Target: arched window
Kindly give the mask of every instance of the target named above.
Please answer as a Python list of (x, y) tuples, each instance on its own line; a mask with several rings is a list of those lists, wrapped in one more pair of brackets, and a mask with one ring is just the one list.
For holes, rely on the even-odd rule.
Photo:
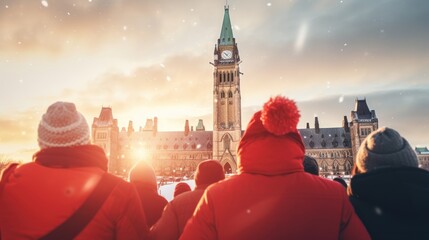
[(223, 169), (224, 167), (224, 172), (227, 174), (232, 173), (232, 169), (230, 164), (228, 162), (224, 165)]
[(222, 91), (221, 94), (221, 98), (225, 98), (225, 92)]
[(225, 82), (227, 80), (226, 75), (226, 73), (224, 71), (222, 75), (223, 75), (223, 82)]
[(228, 98), (232, 98), (233, 96), (233, 94), (230, 90), (228, 93)]

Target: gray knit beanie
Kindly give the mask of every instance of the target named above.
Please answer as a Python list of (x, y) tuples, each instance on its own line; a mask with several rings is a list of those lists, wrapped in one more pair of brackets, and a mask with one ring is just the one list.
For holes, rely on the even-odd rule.
[(418, 167), (418, 162), (417, 155), (411, 147), (406, 139), (400, 136), (398, 132), (392, 129), (385, 127), (383, 127), (369, 134), (362, 143), (357, 154), (356, 161), (356, 166), (361, 173), (362, 173), (383, 167), (404, 166)]

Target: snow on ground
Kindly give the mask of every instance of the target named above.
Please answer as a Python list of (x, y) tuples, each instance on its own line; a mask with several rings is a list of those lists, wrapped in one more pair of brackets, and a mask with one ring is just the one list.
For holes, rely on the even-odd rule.
[[(159, 187), (158, 191), (160, 195), (170, 202), (174, 197), (174, 192), (175, 186), (180, 182), (173, 182)], [(180, 181), (186, 183), (190, 186), (193, 191), (195, 187), (195, 182), (193, 179), (191, 180)]]

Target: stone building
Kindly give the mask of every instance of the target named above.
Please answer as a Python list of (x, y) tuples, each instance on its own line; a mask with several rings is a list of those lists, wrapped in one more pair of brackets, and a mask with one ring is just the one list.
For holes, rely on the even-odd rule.
[[(110, 108), (103, 107), (98, 118), (94, 118), (92, 126), (92, 139), (93, 143), (103, 147), (109, 159), (109, 171), (118, 175), (126, 176), (130, 168), (136, 161), (143, 160), (150, 161), (154, 167), (157, 175), (178, 177), (191, 176), (199, 162), (208, 159), (214, 159), (219, 160), (227, 173), (234, 173), (237, 168), (237, 160), (236, 149), (243, 133), (241, 121), (240, 58), (237, 44), (233, 34), (229, 12), (227, 5), (224, 10), (224, 16), (220, 36), (214, 48), (213, 77), (213, 131), (206, 131), (202, 120), (199, 121), (194, 130), (186, 119), (183, 131), (163, 132), (158, 131), (157, 118), (147, 119), (145, 127), (135, 130), (131, 120), (127, 127), (118, 132), (118, 124)], [(366, 99), (360, 100), (356, 98), (354, 110), (350, 112), (351, 122), (344, 115), (342, 126), (334, 128), (322, 128), (316, 116), (313, 129), (308, 123), (306, 129), (299, 129), (304, 141), (307, 153), (318, 161), (321, 175), (349, 175), (353, 165), (353, 159), (362, 140), (372, 131), (378, 128), (378, 121), (374, 110), (369, 110)]]
[(418, 159), (419, 159), (420, 167), (424, 169), (429, 170), (429, 151), (427, 147), (416, 147), (415, 149)]

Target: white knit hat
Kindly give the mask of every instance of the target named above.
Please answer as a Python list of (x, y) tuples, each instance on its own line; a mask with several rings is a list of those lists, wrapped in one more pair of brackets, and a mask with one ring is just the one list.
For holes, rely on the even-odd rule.
[(44, 115), (43, 115), (38, 127), (38, 143), (41, 149), (53, 147), (65, 147), (90, 144), (90, 140), (89, 127), (83, 115), (77, 111), (75, 106), (73, 103), (65, 102), (56, 102), (49, 107)]

